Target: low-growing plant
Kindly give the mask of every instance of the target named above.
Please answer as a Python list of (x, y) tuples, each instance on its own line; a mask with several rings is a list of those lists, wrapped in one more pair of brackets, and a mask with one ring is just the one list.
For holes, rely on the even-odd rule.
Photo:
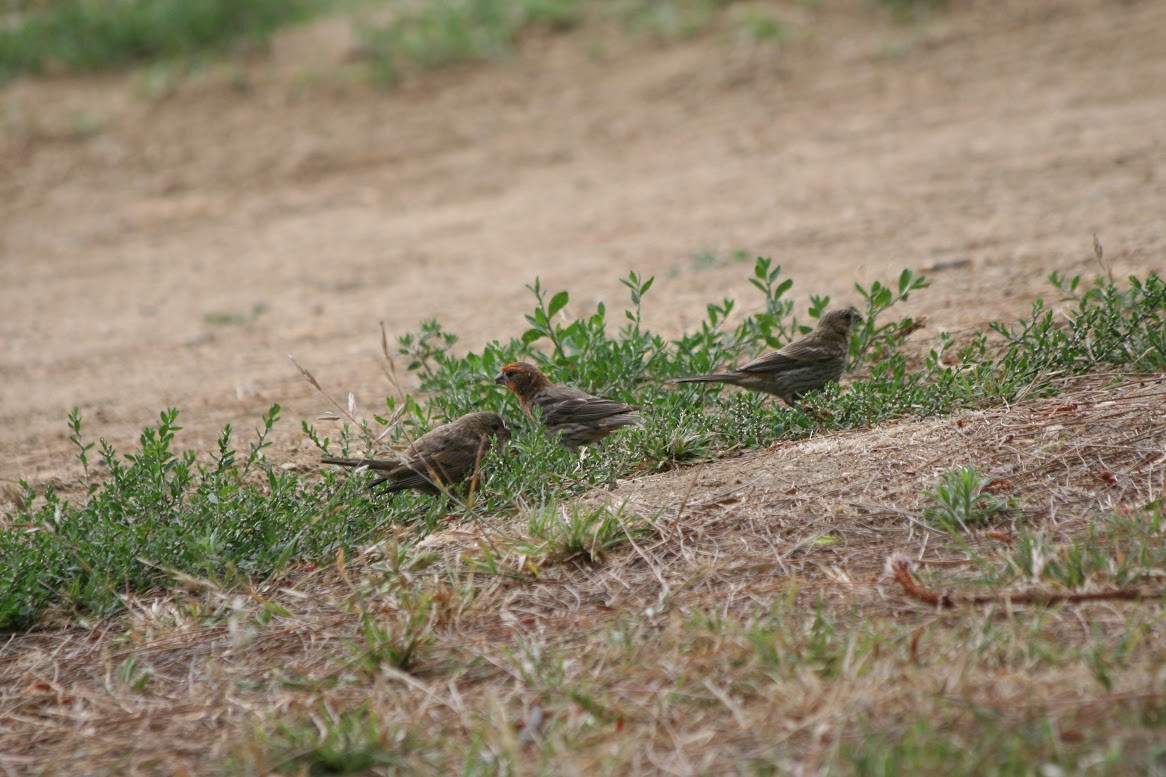
[(116, 682), (131, 690), (136, 692), (144, 690), (152, 678), (154, 672), (149, 668), (142, 665), (135, 656), (131, 655), (115, 666), (113, 670), (113, 677)]
[[(878, 721), (869, 721), (862, 735), (841, 744), (838, 773), (879, 777), (906, 774), (942, 774), (963, 777), (981, 776), (1008, 777), (1032, 774), (1034, 764), (1049, 764), (1056, 773), (1063, 773), (1056, 756), (1063, 750), (1054, 727), (1048, 720), (1032, 719), (1005, 725), (986, 714), (955, 722), (918, 720), (900, 730), (885, 731)], [(1115, 774), (1110, 769), (1098, 773)]]
[(363, 705), (352, 710), (337, 713), (322, 707), (313, 719), (300, 722), (281, 723), (267, 745), (267, 753), (264, 760), (275, 772), (284, 773), (288, 767), (298, 767), (297, 772), (313, 775), (349, 774), (366, 773), (374, 767), (394, 764), (397, 759), (395, 752), (402, 744), (390, 732), (384, 731), (375, 713)]
[(89, 482), (80, 501), (74, 505), (51, 484), (39, 498), (26, 482), (24, 504), (0, 530), (0, 629), (18, 628), (36, 621), (46, 607), (63, 605), (83, 611), (104, 612), (119, 606), (124, 593), (150, 590), (173, 581), (176, 574), (199, 578), (227, 587), (271, 576), (297, 558), (326, 558), (338, 547), (366, 536), (380, 524), (380, 509), (358, 482), (338, 479), (332, 472), (306, 481), (265, 461), (268, 434), (278, 421), (279, 405), (270, 409), (248, 450), (242, 456), (234, 447), (230, 427), (225, 428), (208, 463), (198, 463), (195, 450), (175, 451), (178, 410), (163, 411), (157, 425), (143, 430), (137, 452), (121, 456), (103, 439), (97, 444), (105, 474), (99, 482), (95, 465), (87, 460), (94, 444), (84, 440), (81, 416), (75, 408), (70, 417), (70, 428)]
[(787, 25), (773, 15), (757, 10), (752, 10), (737, 21), (737, 35), (750, 42), (776, 46), (789, 41), (792, 35)]
[(651, 527), (642, 519), (624, 515), (623, 509), (614, 510), (607, 505), (591, 508), (579, 505), (553, 505), (547, 508), (532, 511), (527, 521), (528, 537), (519, 543), (519, 552), (526, 557), (542, 560), (581, 558), (589, 563), (601, 563), (612, 549), (624, 545), (648, 534)]
[(612, 5), (612, 12), (632, 34), (646, 35), (664, 41), (689, 38), (707, 29), (716, 18), (722, 7), (728, 4), (729, 0), (616, 0)]
[[(654, 279), (633, 273), (622, 281), (631, 299), (616, 328), (602, 302), (590, 311), (574, 311), (567, 291), (547, 291), (537, 279), (530, 287), (536, 302), (523, 334), (461, 355), (452, 351), (457, 338), (435, 321), (398, 340), (397, 350), (420, 381), (425, 403), (405, 394), (386, 400), (386, 413), (372, 423), (357, 416), (354, 396), (345, 405), (329, 399), (343, 425), (333, 438), (304, 423), (306, 437), (330, 455), (379, 452), (387, 444), (403, 444), (440, 422), (477, 409), (501, 412), (512, 426), (513, 438), (500, 455), (490, 455), (473, 490), (439, 498), (413, 493), (379, 496), (365, 487), (366, 479), (324, 471), (305, 478), (267, 462), (268, 439), (280, 412), (275, 405), (248, 446), (238, 451), (228, 425), (204, 463), (196, 451), (176, 449), (177, 410), (162, 412), (158, 425), (143, 430), (137, 451), (123, 457), (104, 441), (86, 441), (77, 410), (67, 420), (82, 473), (81, 494), (69, 500), (53, 485), (40, 494), (23, 482), (16, 509), (0, 528), (0, 629), (34, 624), (51, 606), (98, 613), (118, 608), (125, 593), (151, 591), (191, 577), (224, 588), (277, 575), (293, 560), (324, 561), (378, 531), (402, 525), (429, 532), (449, 513), (475, 518), (555, 511), (566, 498), (635, 473), (707, 459), (727, 450), (770, 445), (775, 441), (880, 423), (896, 417), (933, 415), (1055, 393), (1067, 378), (1104, 366), (1132, 370), (1159, 370), (1166, 361), (1163, 337), (1166, 285), (1155, 274), (1120, 288), (1106, 279), (1084, 291), (1079, 279), (1054, 278), (1064, 298), (1056, 314), (1038, 299), (1029, 318), (1016, 325), (997, 324), (960, 345), (944, 335), (918, 366), (902, 350), (914, 322), (887, 318), (898, 302), (926, 285), (926, 279), (904, 270), (895, 283), (857, 287), (866, 304), (864, 330), (855, 339), (858, 356), (871, 360), (845, 390), (836, 384), (809, 395), (793, 411), (756, 392), (669, 386), (667, 380), (725, 367), (784, 344), (809, 328), (795, 318), (791, 283), (769, 259), (759, 258), (750, 279), (765, 298), (754, 314), (736, 317), (736, 300), (713, 303), (696, 329), (669, 341), (645, 328), (642, 313)], [(643, 429), (624, 429), (583, 453), (569, 452), (518, 411), (514, 398), (491, 379), (507, 361), (532, 360), (554, 380), (642, 407)], [(973, 526), (1000, 506), (985, 496), (981, 476), (967, 471), (935, 492), (934, 517), (952, 527)], [(582, 532), (576, 551), (600, 558), (608, 542)], [(810, 297), (810, 321), (822, 314), (830, 299)], [(1062, 563), (1068, 582), (1082, 563)], [(319, 382), (305, 369), (305, 378), (322, 391)]]
[(1102, 587), (1121, 588), (1156, 579), (1166, 563), (1166, 546), (1163, 542), (1166, 529), (1163, 519), (1161, 499), (1125, 513), (1111, 512), (1092, 520), (1082, 535), (1062, 544), (1056, 544), (1045, 530), (1020, 531), (1012, 550), (999, 573), (1001, 580), (1016, 577), (1035, 583), (1040, 582), (1071, 590)]
[(402, 612), (398, 617), (382, 620), (368, 610), (361, 611), (361, 630), (364, 642), (352, 643), (351, 650), (355, 659), (368, 671), (374, 671), (383, 664), (405, 671), (411, 670), (423, 656), (425, 648), (432, 642), (433, 609), (434, 601), (429, 597), (422, 594), (412, 601), (402, 604)]
[(390, 21), (384, 24), (362, 24), (359, 29), (366, 52), (371, 59), (376, 77), (386, 84), (394, 83), (407, 73), (484, 60), (498, 59), (509, 55), (523, 32), (532, 27), (541, 26), (550, 29), (570, 29), (582, 21), (582, 3), (578, 0), (431, 0), (411, 7), (398, 7)]
[[(920, 326), (911, 318), (890, 322), (879, 320), (879, 316), (901, 301), (907, 301), (911, 293), (928, 287), (931, 283), (923, 276), (916, 275), (910, 268), (901, 271), (894, 289), (875, 280), (867, 289), (856, 283), (855, 289), (863, 299), (865, 309), (860, 311), (864, 319), (851, 343), (851, 368), (856, 368), (868, 360), (882, 360), (895, 352), (907, 336)], [(822, 309), (828, 301), (826, 298), (819, 303)]]
[[(692, 37), (716, 26), (733, 0), (607, 0), (601, 3), (586, 3), (581, 0), (432, 0), (424, 3), (397, 5), (389, 21), (361, 19), (356, 26), (375, 78), (385, 84), (393, 84), (412, 74), (467, 63), (504, 59), (512, 55), (524, 36), (532, 31), (557, 32), (574, 29), (589, 21), (610, 27), (612, 23), (638, 40), (648, 39), (663, 43)], [(774, 17), (757, 12), (746, 14), (736, 25), (739, 34), (754, 42), (781, 43), (790, 37), (784, 26)]]
[(275, 28), (303, 19), (324, 5), (322, 0), (147, 0), (119, 0), (115, 2), (94, 2), (90, 0), (57, 0), (20, 12), (0, 26), (0, 81), (26, 73), (39, 73), (51, 64), (81, 71), (115, 68), (156, 59), (200, 57), (208, 53), (221, 53), (240, 40), (263, 41)]
[(993, 518), (1009, 509), (1008, 502), (983, 490), (991, 483), (992, 478), (982, 475), (974, 465), (956, 470), (950, 470), (944, 474), (940, 483), (927, 495), (930, 503), (924, 510), (924, 517), (933, 524), (951, 533), (968, 532), (970, 527), (979, 528), (989, 524)]

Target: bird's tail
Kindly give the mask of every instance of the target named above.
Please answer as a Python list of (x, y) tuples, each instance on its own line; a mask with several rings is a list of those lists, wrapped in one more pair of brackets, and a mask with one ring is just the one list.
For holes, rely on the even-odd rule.
[[(384, 471), (393, 470), (399, 462), (392, 460), (365, 458), (361, 459), (348, 458), (323, 457), (320, 463), (351, 467), (363, 467), (375, 471), (380, 470)], [(383, 494), (405, 489), (412, 487), (412, 483), (406, 480), (396, 482), (389, 475), (383, 475), (375, 478), (369, 486), (370, 489)]]
[(320, 460), (322, 464), (331, 464), (348, 467), (366, 467), (373, 470), (380, 469), (387, 469), (399, 463), (395, 460), (376, 459), (368, 458), (359, 459), (353, 458), (343, 458), (325, 457)]
[(738, 384), (737, 376), (727, 373), (716, 373), (669, 380), (668, 383), (717, 383)]
[(320, 460), (322, 464), (332, 464), (344, 466), (352, 466), (352, 467), (371, 464), (373, 460), (371, 459), (351, 459), (341, 458), (325, 457)]

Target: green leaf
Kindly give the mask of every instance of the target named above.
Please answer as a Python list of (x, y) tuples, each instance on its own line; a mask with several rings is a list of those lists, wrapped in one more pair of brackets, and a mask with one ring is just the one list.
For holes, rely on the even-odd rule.
[(548, 307), (547, 312), (548, 318), (553, 316), (565, 307), (569, 300), (569, 293), (565, 290), (554, 295)]
[(766, 280), (771, 262), (770, 259), (763, 257), (758, 257), (755, 263), (754, 274), (757, 279)]
[(902, 272), (899, 278), (898, 285), (900, 294), (905, 294), (911, 287), (913, 277), (913, 273), (909, 268), (905, 268)]

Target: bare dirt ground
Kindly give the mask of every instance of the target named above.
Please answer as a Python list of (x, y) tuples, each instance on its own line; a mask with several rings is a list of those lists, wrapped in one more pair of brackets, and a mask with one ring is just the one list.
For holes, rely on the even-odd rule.
[(529, 41), (511, 62), (425, 77), (394, 91), (377, 90), (354, 73), (348, 21), (328, 21), (280, 34), (268, 55), (195, 77), (151, 98), (145, 75), (25, 80), (0, 91), (0, 252), (0, 376), (0, 480), (51, 481), (75, 472), (64, 420), (69, 406), (80, 404), (89, 434), (105, 436), (124, 451), (166, 405), (182, 408), (183, 446), (206, 447), (226, 421), (247, 430), (273, 401), (283, 404), (285, 420), (273, 456), (293, 456), (301, 446), (296, 423), (325, 407), (286, 359), (291, 352), (337, 396), (354, 390), (365, 409), (390, 392), (377, 366), (379, 320), (398, 335), (435, 316), (470, 347), (522, 332), (533, 277), (573, 293), (572, 312), (626, 300), (618, 280), (631, 268), (659, 279), (647, 301), (648, 325), (673, 334), (703, 317), (705, 302), (736, 295), (746, 307), (760, 302), (746, 284), (751, 264), (725, 259), (709, 267), (692, 259), (701, 250), (772, 255), (796, 281), (795, 292), (856, 302), (852, 284), (968, 258), (961, 268), (937, 271), (910, 311), (930, 316), (930, 335), (1023, 315), (1052, 270), (1093, 275), (1089, 233), (1099, 232), (1118, 275), (1163, 268), (1166, 143), (1166, 51), (1161, 44), (1166, 8), (1155, 2), (1019, 2), (959, 3), (921, 26), (897, 24), (871, 2), (779, 6), (796, 39), (778, 48), (741, 44), (718, 34), (667, 47), (607, 38), (597, 31)]

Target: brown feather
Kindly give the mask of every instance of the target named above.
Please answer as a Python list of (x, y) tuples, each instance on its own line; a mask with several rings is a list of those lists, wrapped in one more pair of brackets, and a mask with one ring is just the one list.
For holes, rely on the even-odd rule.
[(776, 395), (791, 406), (807, 392), (817, 390), (840, 378), (845, 368), (853, 326), (862, 320), (862, 316), (850, 308), (826, 313), (812, 332), (774, 352), (763, 355), (735, 370), (678, 379), (669, 382), (676, 383), (707, 382), (724, 383)]
[(505, 385), (516, 395), (523, 410), (528, 416), (541, 422), (549, 434), (557, 434), (562, 444), (572, 449), (597, 442), (621, 427), (641, 424), (639, 408), (589, 394), (577, 388), (554, 384), (534, 366), (527, 363), (513, 363), (505, 365), (495, 378), (495, 382)]
[(444, 488), (464, 482), (478, 469), (482, 458), (491, 447), (491, 439), (495, 439), (498, 447), (510, 439), (510, 433), (499, 413), (479, 412), (465, 415), (450, 423), (439, 426), (418, 438), (396, 459), (367, 459), (323, 458), (322, 463), (351, 467), (365, 467), (381, 473), (373, 483), (373, 487), (384, 485), (384, 491), (393, 492), (412, 488), (428, 493), (438, 493)]

